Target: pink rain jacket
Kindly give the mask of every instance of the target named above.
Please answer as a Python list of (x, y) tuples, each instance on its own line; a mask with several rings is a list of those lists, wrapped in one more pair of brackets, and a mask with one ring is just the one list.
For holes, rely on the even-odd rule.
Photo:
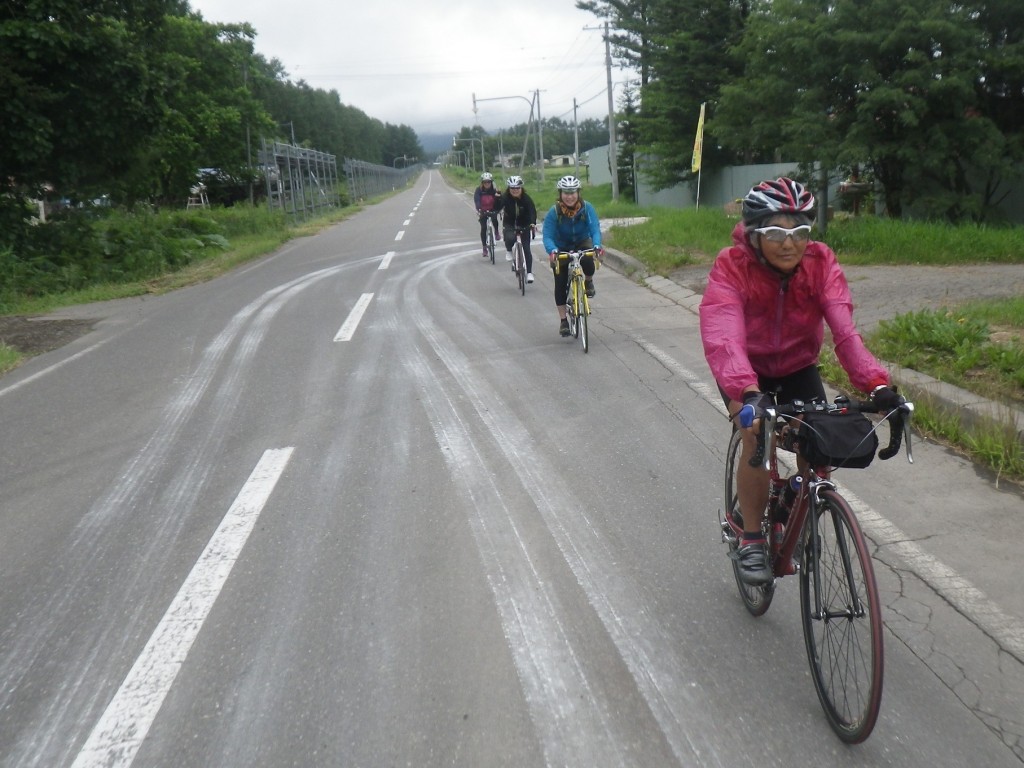
[(865, 392), (890, 381), (886, 370), (867, 350), (853, 323), (853, 307), (848, 285), (834, 253), (823, 243), (810, 240), (800, 265), (784, 287), (783, 277), (759, 260), (741, 222), (732, 230), (733, 246), (722, 250), (714, 263), (700, 307), (700, 326), (705, 355), (715, 380), (732, 400), (741, 401), (744, 388), (758, 385), (758, 376), (781, 378), (818, 362), (824, 336), (824, 320), (832, 331), (837, 357), (855, 387)]

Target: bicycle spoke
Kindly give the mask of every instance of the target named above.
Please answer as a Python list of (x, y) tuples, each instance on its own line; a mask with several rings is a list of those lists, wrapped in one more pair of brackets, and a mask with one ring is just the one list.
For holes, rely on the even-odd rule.
[(880, 607), (870, 556), (856, 520), (847, 503), (835, 491), (824, 491), (816, 513), (816, 521), (809, 521), (811, 535), (816, 534), (816, 543), (806, 542), (805, 566), (801, 575), (801, 605), (808, 656), (816, 689), (830, 724), (843, 741), (857, 743), (867, 738), (874, 726), (880, 707), (883, 671), (882, 631)]

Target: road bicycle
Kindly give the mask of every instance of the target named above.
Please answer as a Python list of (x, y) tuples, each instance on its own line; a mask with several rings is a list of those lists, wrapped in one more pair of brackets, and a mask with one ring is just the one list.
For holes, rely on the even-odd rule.
[(522, 243), (522, 235), (528, 230), (524, 228), (515, 228), (515, 242), (512, 249), (512, 270), (517, 276), (518, 286), (521, 292), (525, 297), (525, 289), (527, 282), (527, 272), (524, 247)]
[(498, 210), (482, 212), (482, 216), (486, 217), (489, 221), (486, 227), (486, 241), (485, 248), (490, 258), (492, 266), (495, 262), (495, 242), (498, 229)]
[(555, 275), (559, 273), (561, 262), (566, 262), (568, 276), (566, 302), (566, 315), (572, 336), (580, 340), (585, 354), (589, 350), (588, 319), (590, 313), (589, 300), (586, 294), (585, 277), (580, 259), (587, 256), (594, 258), (595, 268), (599, 265), (596, 248), (577, 251), (559, 251), (555, 263)]
[[(833, 469), (844, 466), (866, 467), (874, 457), (878, 442), (876, 432), (882, 420), (889, 422), (889, 443), (877, 455), (884, 460), (894, 457), (904, 443), (909, 463), (913, 463), (910, 424), (914, 404), (905, 401), (876, 424), (860, 414), (881, 412), (876, 405), (839, 396), (833, 403), (796, 401), (765, 409), (752, 466), (761, 466), (770, 474), (769, 500), (762, 514), (761, 527), (768, 545), (769, 566), (775, 579), (798, 573), (803, 634), (814, 687), (829, 723), (841, 740), (853, 744), (866, 740), (874, 727), (880, 710), (884, 668), (881, 607), (869, 549), (854, 512), (830, 477)], [(740, 596), (747, 610), (754, 616), (762, 616), (771, 605), (776, 582), (754, 586), (743, 582), (737, 554), (743, 527), (738, 501), (736, 472), (742, 449), (741, 431), (734, 423), (725, 463), (725, 516), (720, 521), (723, 542), (727, 543)], [(779, 446), (807, 457), (809, 466), (804, 477), (781, 478), (775, 449)], [(845, 448), (837, 448), (835, 442), (845, 435)]]

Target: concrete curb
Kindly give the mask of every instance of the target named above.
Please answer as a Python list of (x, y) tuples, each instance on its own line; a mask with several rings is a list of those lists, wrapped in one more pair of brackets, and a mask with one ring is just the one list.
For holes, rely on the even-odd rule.
[[(923, 403), (947, 416), (958, 418), (962, 427), (969, 432), (989, 433), (993, 431), (1012, 430), (1020, 444), (1024, 447), (1024, 411), (1010, 404), (988, 400), (974, 393), (940, 381), (924, 374), (883, 361), (889, 370), (893, 381), (910, 400)], [(659, 275), (651, 275), (643, 264), (631, 256), (615, 249), (605, 248), (604, 263), (621, 274), (637, 280), (654, 291), (697, 314), (702, 295)]]

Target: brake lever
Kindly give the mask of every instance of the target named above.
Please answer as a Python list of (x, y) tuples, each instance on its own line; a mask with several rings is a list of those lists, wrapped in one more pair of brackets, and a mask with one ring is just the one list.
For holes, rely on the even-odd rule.
[(777, 413), (774, 408), (764, 409), (761, 419), (761, 431), (756, 437), (756, 447), (754, 455), (748, 462), (750, 466), (755, 467), (761, 465), (766, 471), (770, 471), (770, 458), (774, 449), (775, 427)]

